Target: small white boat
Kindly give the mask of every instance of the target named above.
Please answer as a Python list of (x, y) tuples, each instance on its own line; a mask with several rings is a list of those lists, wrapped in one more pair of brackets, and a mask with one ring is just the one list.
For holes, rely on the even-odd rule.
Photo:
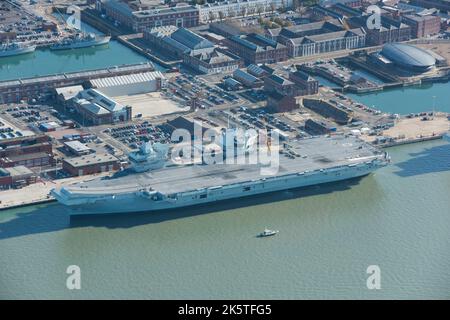
[(278, 230), (274, 230), (266, 229), (257, 236), (262, 237), (264, 237), (273, 236), (279, 233), (279, 231)]

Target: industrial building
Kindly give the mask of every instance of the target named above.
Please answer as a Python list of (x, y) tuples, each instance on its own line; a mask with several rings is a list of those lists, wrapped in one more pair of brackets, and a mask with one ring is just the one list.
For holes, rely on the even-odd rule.
[(305, 125), (304, 127), (306, 132), (313, 135), (317, 135), (328, 134), (335, 130), (335, 128), (329, 126), (323, 122), (316, 120), (312, 119), (308, 119), (305, 121)]
[(197, 8), (193, 6), (185, 5), (170, 7), (163, 7), (152, 9), (132, 8), (125, 1), (115, 0), (98, 0), (97, 2), (96, 9), (104, 14), (111, 19), (115, 20), (120, 25), (128, 28), (136, 32), (142, 32), (149, 28), (172, 25), (179, 27), (184, 27), (188, 28), (197, 26), (199, 23), (199, 12)]
[(302, 101), (303, 106), (313, 111), (326, 118), (329, 118), (338, 124), (345, 125), (352, 121), (352, 114), (336, 105), (324, 100), (320, 99), (303, 98)]
[(410, 0), (410, 4), (422, 7), (429, 8), (434, 8), (446, 11), (450, 11), (450, 2), (447, 0)]
[(212, 52), (206, 53), (192, 54), (188, 54), (184, 55), (183, 60), (184, 64), (197, 71), (204, 74), (208, 74), (227, 73), (232, 72), (240, 67), (243, 63), (240, 57), (228, 51), (219, 48), (215, 48)]
[(68, 141), (64, 142), (64, 146), (66, 150), (73, 154), (78, 156), (87, 155), (94, 152), (93, 151), (93, 150), (84, 144), (77, 140), (71, 140), (73, 141)]
[(55, 97), (55, 89), (63, 87), (81, 85), (87, 81), (98, 78), (124, 75), (129, 74), (140, 73), (154, 70), (153, 64), (149, 63), (144, 64), (128, 65), (95, 70), (67, 73), (55, 75), (35, 77), (24, 79), (0, 81), (0, 103), (17, 103), (23, 100), (42, 97)]
[(252, 64), (247, 67), (247, 72), (252, 75), (258, 78), (261, 78), (270, 75), (270, 73), (266, 70), (259, 66), (254, 64)]
[(302, 71), (297, 71), (289, 73), (289, 80), (281, 76), (274, 74), (264, 77), (264, 89), (268, 94), (267, 107), (277, 112), (284, 112), (291, 111), (298, 107), (298, 96), (318, 94), (319, 83), (317, 80)]
[(259, 34), (252, 33), (245, 36), (234, 36), (228, 39), (226, 43), (229, 49), (244, 59), (245, 63), (250, 64), (277, 63), (288, 59), (288, 51), (286, 46)]
[(173, 26), (166, 27), (156, 27), (144, 31), (143, 36), (145, 40), (146, 40), (152, 45), (163, 51), (169, 52), (177, 57), (181, 58), (185, 55), (190, 55), (209, 54), (213, 52), (215, 47), (213, 43), (197, 34), (187, 29)]
[(62, 169), (66, 172), (73, 176), (80, 176), (94, 174), (104, 172), (108, 172), (118, 170), (120, 167), (120, 161), (115, 156), (108, 154), (92, 154), (79, 157), (67, 159), (64, 159), (62, 165)]
[(226, 38), (229, 38), (235, 36), (244, 35), (245, 33), (242, 29), (228, 21), (224, 21), (220, 22), (214, 22), (209, 24), (209, 31), (222, 36)]
[(439, 16), (429, 15), (425, 15), (411, 14), (402, 16), (402, 21), (407, 24), (411, 27), (411, 34), (412, 38), (419, 38), (426, 37), (432, 35), (438, 34), (440, 31), (441, 23), (441, 19)]
[(223, 83), (226, 89), (229, 90), (238, 90), (242, 88), (242, 84), (238, 81), (233, 78), (229, 77), (230, 78), (226, 78)]
[(273, 74), (264, 78), (264, 90), (269, 93), (276, 92), (283, 95), (294, 96), (298, 96), (303, 93), (303, 89), (298, 86), (290, 80), (278, 75)]
[(39, 129), (44, 132), (51, 132), (55, 131), (61, 127), (59, 124), (54, 121), (49, 121), (51, 122), (44, 122), (40, 124), (39, 125)]
[(313, 95), (318, 93), (319, 87), (319, 81), (315, 79), (311, 76), (304, 72), (300, 70), (296, 70), (298, 71), (292, 72), (289, 75), (289, 80), (293, 82), (302, 89), (302, 95)]
[(282, 94), (278, 92), (274, 91), (268, 93), (267, 98), (267, 102), (266, 107), (270, 110), (274, 111), (275, 112), (289, 112), (297, 108), (298, 108), (298, 103), (296, 97), (289, 95)]
[(244, 85), (244, 86), (252, 88), (257, 87), (259, 87), (263, 85), (263, 81), (260, 79), (242, 70), (238, 69), (233, 74), (233, 78)]
[(26, 166), (30, 168), (35, 167), (41, 167), (53, 164), (53, 151), (51, 142), (49, 137), (45, 135), (37, 135), (39, 136), (22, 137), (2, 140), (0, 143), (0, 167), (5, 168), (13, 167), (21, 165)]
[(208, 74), (212, 74), (224, 72), (231, 72), (237, 69), (243, 63), (240, 57), (224, 49), (216, 48), (215, 44), (203, 37), (185, 28), (178, 28), (174, 26), (167, 26), (165, 27), (157, 27), (144, 31), (143, 37), (152, 45), (164, 52), (168, 52), (175, 57), (183, 59), (183, 63), (189, 67), (201, 73)]
[(70, 106), (80, 115), (82, 124), (86, 124), (99, 125), (131, 120), (132, 114), (131, 106), (125, 106), (118, 103), (96, 89), (88, 89), (78, 93), (76, 97), (71, 100)]
[[(200, 139), (207, 130), (213, 127), (206, 123), (193, 118), (183, 116), (179, 116), (160, 125), (159, 128), (170, 135), (177, 129), (183, 129), (189, 131), (192, 139)], [(196, 129), (201, 131), (196, 133)], [(195, 134), (201, 135), (201, 137)]]
[(37, 177), (35, 173), (28, 168), (24, 166), (18, 166), (11, 168), (0, 168), (0, 189), (20, 188), (25, 186), (36, 182)]
[(154, 71), (152, 72), (148, 72), (129, 75), (117, 76), (90, 80), (90, 86), (105, 95), (111, 97), (128, 95), (141, 94), (151, 92), (159, 91), (168, 84), (165, 76), (159, 71)]
[(57, 88), (54, 90), (57, 103), (61, 105), (65, 105), (69, 100), (75, 97), (79, 92), (84, 90), (83, 86), (81, 85), (75, 85), (73, 86), (69, 86)]

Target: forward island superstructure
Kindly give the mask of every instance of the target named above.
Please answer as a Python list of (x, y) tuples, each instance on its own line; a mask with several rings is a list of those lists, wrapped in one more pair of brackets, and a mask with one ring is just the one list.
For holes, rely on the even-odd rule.
[[(141, 156), (146, 154), (150, 160), (148, 164), (135, 154), (132, 159), (139, 159), (138, 168), (129, 172), (120, 172), (113, 176), (100, 178), (73, 184), (52, 190), (52, 194), (59, 202), (72, 208), (71, 214), (98, 214), (152, 211), (184, 207), (243, 197), (349, 179), (367, 175), (389, 163), (389, 157), (386, 153), (353, 136), (338, 136), (323, 136), (292, 141), (279, 149), (279, 164), (277, 172), (271, 175), (261, 175), (263, 164), (202, 164), (178, 166), (174, 165), (165, 166), (156, 159), (155, 154), (161, 155), (166, 151), (160, 146), (152, 150), (145, 146), (140, 151)], [(141, 170), (150, 167), (149, 171)]]

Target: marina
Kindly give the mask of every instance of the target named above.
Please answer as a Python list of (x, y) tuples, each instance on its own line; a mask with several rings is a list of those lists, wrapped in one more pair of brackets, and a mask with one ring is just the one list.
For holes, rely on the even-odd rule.
[[(41, 76), (96, 69), (110, 67), (127, 64), (133, 64), (150, 62), (147, 58), (114, 40), (107, 44), (96, 47), (57, 51), (50, 50), (50, 46), (54, 43), (47, 43), (40, 45), (34, 53), (28, 55), (4, 57), (0, 59), (0, 81), (5, 80), (16, 79), (18, 74), (20, 78), (25, 78)], [(103, 35), (98, 30), (82, 22), (81, 25), (83, 32), (90, 34)], [(155, 64), (156, 69), (161, 70), (165, 69)]]

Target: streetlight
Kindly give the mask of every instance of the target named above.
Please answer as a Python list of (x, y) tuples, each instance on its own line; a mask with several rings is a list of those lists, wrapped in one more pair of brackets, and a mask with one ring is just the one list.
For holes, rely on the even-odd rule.
[(436, 96), (432, 96), (433, 99), (432, 116), (434, 120), (435, 105)]

